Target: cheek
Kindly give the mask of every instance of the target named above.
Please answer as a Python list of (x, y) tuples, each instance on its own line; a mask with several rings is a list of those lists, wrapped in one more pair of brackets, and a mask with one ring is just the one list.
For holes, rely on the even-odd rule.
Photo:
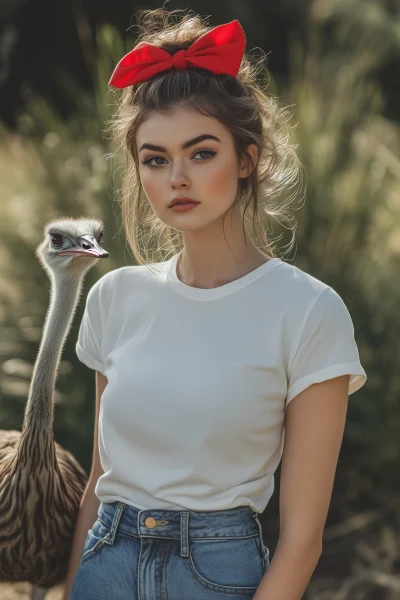
[(140, 178), (142, 186), (146, 194), (149, 199), (156, 199), (159, 192), (160, 184), (157, 177), (152, 177), (150, 173), (146, 172), (140, 172)]
[(223, 192), (228, 193), (228, 194), (236, 190), (237, 186), (237, 177), (235, 171), (230, 162), (221, 165), (210, 173), (205, 181), (205, 185), (209, 186), (215, 192), (219, 194)]

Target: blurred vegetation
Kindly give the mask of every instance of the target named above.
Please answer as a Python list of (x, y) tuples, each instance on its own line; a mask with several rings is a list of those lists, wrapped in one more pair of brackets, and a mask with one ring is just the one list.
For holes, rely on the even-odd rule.
[[(327, 46), (318, 26), (326, 17), (326, 3), (315, 1), (307, 39), (300, 42), (294, 33), (290, 49), (291, 73), (288, 85), (279, 85), (270, 73), (270, 91), (282, 104), (295, 106), (294, 133), (300, 157), (307, 170), (306, 203), (293, 213), (297, 222), (296, 247), (291, 262), (330, 285), (342, 296), (352, 316), (361, 362), (369, 377), (365, 386), (349, 399), (348, 417), (325, 536), (326, 542), (344, 543), (347, 533), (362, 532), (364, 536), (358, 547), (356, 567), (345, 547), (333, 556), (342, 573), (339, 580), (332, 578), (332, 555), (324, 552), (308, 592), (310, 600), (360, 598), (399, 598), (399, 580), (391, 575), (400, 565), (398, 542), (391, 529), (384, 526), (370, 546), (365, 536), (378, 515), (393, 518), (393, 501), (398, 507), (400, 456), (400, 376), (398, 368), (400, 319), (400, 281), (397, 276), (400, 265), (400, 132), (398, 126), (382, 118), (385, 102), (373, 73), (390, 52), (399, 50), (399, 24), (383, 17), (383, 12), (367, 3), (361, 18), (348, 9), (351, 3), (336, 2), (335, 44)], [(124, 41), (112, 26), (104, 26), (97, 33), (96, 92), (90, 97), (62, 73), (54, 74), (63, 90), (76, 104), (75, 116), (63, 123), (52, 106), (41, 98), (30, 98), (28, 111), (19, 118), (19, 133), (1, 132), (0, 151), (0, 232), (2, 243), (0, 250), (0, 364), (0, 428), (21, 430), (24, 406), (49, 298), (49, 283), (33, 251), (41, 241), (45, 222), (59, 216), (91, 216), (103, 218), (105, 225), (104, 247), (111, 255), (91, 270), (85, 279), (85, 293), (104, 272), (134, 262), (121, 231), (118, 199), (113, 196), (123, 158), (116, 155), (102, 128), (114, 109), (107, 84), (111, 71), (121, 56), (132, 47), (132, 39)], [(94, 373), (78, 361), (74, 350), (84, 303), (82, 299), (66, 344), (56, 384), (54, 438), (73, 453), (89, 473), (91, 465), (94, 411)], [(277, 535), (277, 490), (265, 514), (275, 511), (270, 533)], [(281, 236), (282, 245), (289, 242), (291, 232), (281, 230), (271, 222), (274, 238)], [(363, 520), (352, 521), (350, 517), (368, 506)], [(349, 520), (342, 529), (332, 521)]]

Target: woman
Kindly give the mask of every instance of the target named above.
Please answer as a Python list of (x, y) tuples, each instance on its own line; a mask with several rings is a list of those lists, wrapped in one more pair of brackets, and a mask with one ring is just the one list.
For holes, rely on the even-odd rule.
[[(124, 89), (110, 128), (129, 158), (123, 186), (122, 207), (126, 234), (139, 264), (113, 270), (99, 279), (89, 292), (76, 347), (78, 358), (96, 372), (97, 400), (93, 467), (77, 523), (65, 597), (75, 600), (157, 600), (218, 599), (300, 600), (321, 555), (323, 534), (345, 422), (348, 398), (367, 381), (359, 359), (352, 321), (343, 300), (331, 287), (275, 256), (263, 233), (262, 212), (298, 175), (300, 162), (288, 140), (288, 127), (283, 113), (256, 82), (257, 66), (244, 57), (245, 35), (237, 20), (211, 29), (197, 16), (186, 15), (176, 23), (169, 22), (173, 14), (161, 9), (140, 12), (141, 42), (117, 64), (109, 84)], [(281, 460), (280, 537), (271, 563), (259, 520), (274, 490), (274, 473)], [(159, 251), (160, 261), (147, 261), (144, 240)]]

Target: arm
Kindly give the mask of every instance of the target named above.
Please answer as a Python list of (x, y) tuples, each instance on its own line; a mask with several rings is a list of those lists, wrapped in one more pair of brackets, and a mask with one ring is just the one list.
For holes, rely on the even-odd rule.
[(349, 375), (344, 375), (309, 386), (288, 404), (286, 412), (284, 447), (282, 458), (280, 489), (280, 533), (277, 547), (272, 560), (252, 600), (301, 600), (321, 555), (323, 532), (331, 498), (337, 463), (344, 431), (348, 401)]
[(97, 519), (97, 512), (100, 504), (98, 499), (95, 494), (96, 481), (89, 480), (81, 501), (74, 532), (69, 562), (68, 571), (63, 594), (63, 600), (69, 600), (73, 584), (79, 565), (83, 549), (89, 530)]
[(100, 460), (98, 445), (98, 423), (101, 397), (108, 382), (106, 377), (98, 371), (96, 371), (96, 402), (94, 432), (94, 440), (93, 457), (91, 471), (81, 502), (78, 514), (73, 537), (71, 552), (65, 586), (63, 600), (69, 600), (73, 584), (79, 565), (83, 549), (88, 532), (97, 519), (97, 514), (100, 502), (95, 494), (95, 489), (98, 479), (104, 472)]

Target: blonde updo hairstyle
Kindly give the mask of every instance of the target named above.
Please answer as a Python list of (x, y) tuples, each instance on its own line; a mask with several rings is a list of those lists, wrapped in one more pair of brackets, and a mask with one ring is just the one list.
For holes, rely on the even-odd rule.
[[(275, 257), (273, 246), (267, 236), (268, 216), (291, 222), (293, 217), (285, 210), (289, 203), (297, 194), (302, 181), (302, 166), (293, 145), (289, 143), (290, 126), (288, 122), (291, 115), (287, 108), (279, 108), (276, 100), (265, 93), (256, 76), (264, 69), (265, 55), (252, 63), (244, 56), (237, 76), (218, 74), (200, 68), (174, 69), (157, 74), (147, 81), (111, 93), (116, 95), (116, 109), (107, 126), (117, 150), (122, 150), (126, 157), (126, 165), (118, 192), (120, 198), (123, 227), (130, 247), (138, 264), (145, 265), (166, 260), (184, 247), (182, 234), (167, 225), (156, 216), (142, 188), (139, 173), (139, 159), (136, 146), (136, 131), (154, 110), (165, 113), (175, 105), (191, 106), (203, 114), (217, 118), (232, 134), (238, 159), (245, 157), (252, 161), (251, 155), (245, 149), (250, 144), (255, 144), (258, 150), (258, 161), (247, 178), (238, 178), (238, 190), (233, 205), (240, 204), (244, 234), (248, 233), (257, 247), (271, 258)], [(180, 9), (169, 11), (161, 9), (143, 10), (137, 12), (138, 42), (142, 41), (154, 44), (173, 54), (182, 49), (187, 49), (196, 39), (214, 27), (207, 27), (202, 18), (191, 11), (180, 17)], [(284, 203), (281, 198), (284, 191), (295, 188)], [(294, 234), (289, 249), (293, 245)]]

